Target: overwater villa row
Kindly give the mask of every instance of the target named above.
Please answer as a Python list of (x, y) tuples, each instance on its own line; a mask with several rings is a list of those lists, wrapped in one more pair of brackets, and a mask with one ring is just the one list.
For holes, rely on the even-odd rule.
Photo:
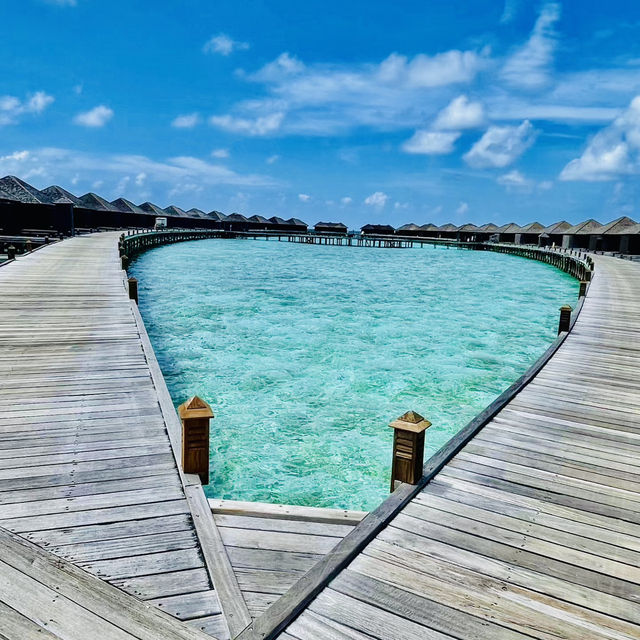
[(48, 231), (69, 235), (79, 231), (96, 229), (149, 228), (154, 226), (159, 217), (168, 228), (213, 229), (238, 233), (293, 233), (298, 234), (317, 233), (335, 235), (361, 234), (372, 236), (389, 236), (438, 239), (465, 242), (499, 242), (529, 245), (577, 248), (616, 253), (640, 255), (640, 224), (625, 215), (605, 224), (592, 219), (575, 224), (563, 220), (547, 226), (535, 221), (522, 226), (512, 223), (501, 225), (490, 223), (479, 226), (469, 223), (458, 226), (451, 223), (441, 225), (408, 223), (396, 228), (386, 224), (366, 224), (358, 231), (350, 231), (345, 224), (338, 222), (318, 222), (312, 228), (305, 222), (296, 218), (266, 217), (259, 215), (246, 216), (239, 213), (225, 214), (216, 210), (205, 212), (194, 207), (186, 211), (172, 204), (164, 208), (147, 201), (138, 205), (122, 197), (109, 201), (94, 193), (90, 192), (78, 197), (61, 187), (53, 185), (41, 190), (14, 176), (0, 178), (0, 236), (36, 236)]

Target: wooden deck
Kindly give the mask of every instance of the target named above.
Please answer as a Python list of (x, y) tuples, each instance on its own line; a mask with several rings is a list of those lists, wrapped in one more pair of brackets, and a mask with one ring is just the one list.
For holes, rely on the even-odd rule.
[[(540, 373), (437, 474), (309, 604), (279, 637), (283, 639), (421, 640), (432, 639), (568, 639), (640, 639), (640, 346), (640, 266), (621, 260), (597, 257), (596, 275), (574, 330)], [(279, 613), (277, 603), (243, 637), (262, 637)], [(284, 598), (295, 599), (300, 582)]]
[[(221, 639), (229, 637), (228, 625), (241, 630), (251, 618), (225, 621), (222, 611), (242, 610), (243, 604), (222, 581), (228, 608), (222, 607), (211, 576), (228, 570), (214, 557), (216, 530), (198, 480), (179, 473), (170, 436), (176, 429), (161, 406), (167, 392), (153, 375), (157, 366), (135, 308), (125, 290), (117, 252), (117, 234), (107, 233), (67, 240), (18, 259), (0, 269), (0, 528), (12, 532), (141, 600), (149, 602), (191, 626)], [(14, 582), (3, 574), (4, 565), (0, 564), (0, 600), (27, 618), (34, 612), (18, 609), (22, 601), (7, 604)], [(19, 633), (9, 635), (0, 623), (0, 637), (25, 638)], [(88, 630), (82, 637), (108, 637)]]

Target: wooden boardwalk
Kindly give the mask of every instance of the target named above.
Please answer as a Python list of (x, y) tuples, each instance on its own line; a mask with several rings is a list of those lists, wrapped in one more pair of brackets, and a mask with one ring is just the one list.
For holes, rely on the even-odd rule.
[[(460, 639), (511, 640), (528, 638), (577, 640), (640, 639), (640, 361), (640, 266), (625, 261), (597, 256), (596, 275), (574, 330), (538, 375), (446, 465), (304, 609), (279, 637), (285, 640), (331, 639), (430, 640)], [(273, 609), (257, 622), (267, 629), (278, 612)], [(242, 637), (263, 636), (255, 630)], [(286, 597), (295, 599), (296, 585)]]
[[(157, 367), (135, 309), (125, 291), (117, 250), (117, 233), (72, 238), (45, 248), (0, 268), (0, 528), (14, 533), (141, 600), (147, 601), (198, 629), (221, 639), (229, 637), (228, 624), (237, 631), (251, 619), (226, 620), (211, 575), (227, 569), (212, 557), (216, 531), (199, 483), (178, 470), (170, 436), (173, 426), (161, 406), (164, 390), (152, 373)], [(7, 602), (13, 583), (4, 581), (0, 589), (0, 602)], [(108, 637), (86, 629), (85, 637)], [(243, 606), (240, 597), (227, 611)], [(16, 613), (28, 617), (32, 609)], [(8, 636), (1, 623), (0, 637)], [(8, 634), (11, 639), (28, 635)]]

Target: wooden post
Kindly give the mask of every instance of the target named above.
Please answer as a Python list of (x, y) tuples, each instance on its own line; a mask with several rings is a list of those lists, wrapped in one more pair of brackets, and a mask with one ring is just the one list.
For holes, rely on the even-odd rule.
[(584, 297), (586, 294), (587, 281), (583, 280), (584, 281), (580, 281), (579, 288), (579, 297)]
[(558, 334), (569, 331), (570, 322), (571, 318), (572, 307), (569, 305), (563, 305), (560, 309), (560, 317), (558, 330)]
[(211, 407), (203, 400), (197, 396), (194, 396), (178, 407), (178, 413), (182, 421), (182, 467), (184, 472), (198, 474), (203, 485), (209, 484), (209, 445), (210, 419), (214, 417)]
[(25, 243), (25, 248), (27, 253), (30, 253), (32, 250), (32, 241), (29, 239), (27, 239)]
[(128, 256), (124, 255), (122, 255), (121, 258), (121, 266), (122, 270), (126, 270), (126, 269), (128, 262)]
[(13, 245), (11, 245), (7, 247), (7, 259), (10, 260), (14, 260), (16, 255), (16, 247)]
[(396, 420), (391, 422), (389, 426), (394, 429), (394, 435), (391, 480), (391, 493), (395, 490), (398, 483), (417, 484), (423, 473), (425, 430), (432, 424), (414, 411), (409, 411)]
[(136, 278), (130, 277), (128, 280), (128, 286), (129, 298), (135, 301), (136, 304), (138, 304), (138, 282)]

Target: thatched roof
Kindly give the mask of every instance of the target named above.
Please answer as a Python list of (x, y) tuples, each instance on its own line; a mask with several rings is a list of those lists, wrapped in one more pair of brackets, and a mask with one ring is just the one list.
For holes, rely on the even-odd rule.
[(148, 213), (130, 201), (124, 198), (118, 198), (110, 203), (120, 211), (126, 213), (134, 213), (141, 214)]
[[(409, 223), (402, 226), (397, 229), (398, 232), (414, 231), (418, 231), (422, 228), (414, 223)], [(366, 226), (367, 227), (373, 226), (375, 225), (365, 225), (365, 227), (361, 228), (364, 230)]]
[(286, 221), (282, 218), (280, 217), (274, 216), (270, 218), (268, 220), (274, 224), (281, 225), (285, 225)]
[[(384, 233), (388, 234), (394, 232), (394, 228), (390, 225), (378, 224), (367, 224), (362, 227), (360, 231), (367, 232), (373, 232)], [(417, 229), (420, 229), (416, 225), (412, 225)], [(405, 225), (406, 227), (411, 225)]]
[(334, 229), (346, 230), (347, 226), (342, 223), (338, 222), (319, 222), (314, 225), (314, 229), (327, 229), (336, 230)]
[(518, 225), (514, 223), (508, 223), (497, 230), (498, 233), (522, 233), (522, 228)]
[(520, 228), (520, 233), (542, 233), (544, 230), (544, 226), (538, 222), (532, 222)]
[(90, 191), (89, 193), (85, 194), (79, 198), (79, 206), (88, 209), (102, 211), (111, 211), (115, 212), (119, 210), (105, 199)]
[(52, 202), (55, 203), (69, 203), (77, 205), (80, 204), (79, 198), (63, 188), (56, 185), (52, 185), (40, 191)]
[(439, 231), (457, 231), (458, 227), (450, 222), (439, 227), (438, 228)]
[(52, 201), (45, 194), (29, 184), (14, 176), (6, 176), (0, 179), (0, 189), (2, 190), (4, 199), (25, 203), (34, 204), (51, 204)]
[(228, 219), (226, 215), (221, 212), (214, 210), (212, 210), (212, 211), (207, 214), (206, 214), (208, 218), (218, 221), (225, 221)]
[(186, 213), (189, 217), (196, 218), (208, 218), (207, 214), (203, 211), (196, 208), (190, 208)]
[(492, 233), (495, 232), (500, 228), (498, 226), (493, 223), (487, 223), (477, 228), (480, 231)]
[(247, 218), (241, 214), (237, 213), (233, 213), (226, 217), (227, 222), (228, 221), (233, 222), (247, 222)]
[(592, 235), (599, 234), (603, 226), (600, 223), (593, 219), (588, 220), (580, 223), (571, 227), (563, 232), (563, 234), (570, 235)]
[(153, 214), (157, 216), (164, 217), (168, 215), (165, 210), (152, 203), (147, 201), (147, 202), (140, 204), (139, 207), (146, 212)]
[(550, 235), (554, 234), (558, 235), (563, 233), (573, 225), (565, 221), (560, 221), (546, 227), (543, 231), (544, 234)]
[(618, 235), (622, 235), (628, 233), (630, 228), (637, 225), (637, 223), (629, 217), (623, 216), (603, 226), (599, 232), (599, 234)]
[(438, 231), (439, 227), (431, 223), (427, 223), (420, 226), (420, 230), (423, 231)]
[(258, 215), (254, 215), (247, 219), (251, 222), (253, 222), (263, 224), (273, 224), (266, 218), (262, 216)]
[(476, 232), (480, 230), (477, 226), (471, 223), (467, 223), (459, 227), (458, 230), (460, 232)]
[(171, 216), (178, 217), (189, 217), (187, 213), (182, 209), (174, 205), (169, 206), (165, 208), (166, 213)]
[(299, 219), (293, 217), (285, 221), (288, 225), (307, 228), (308, 226), (306, 223)]

